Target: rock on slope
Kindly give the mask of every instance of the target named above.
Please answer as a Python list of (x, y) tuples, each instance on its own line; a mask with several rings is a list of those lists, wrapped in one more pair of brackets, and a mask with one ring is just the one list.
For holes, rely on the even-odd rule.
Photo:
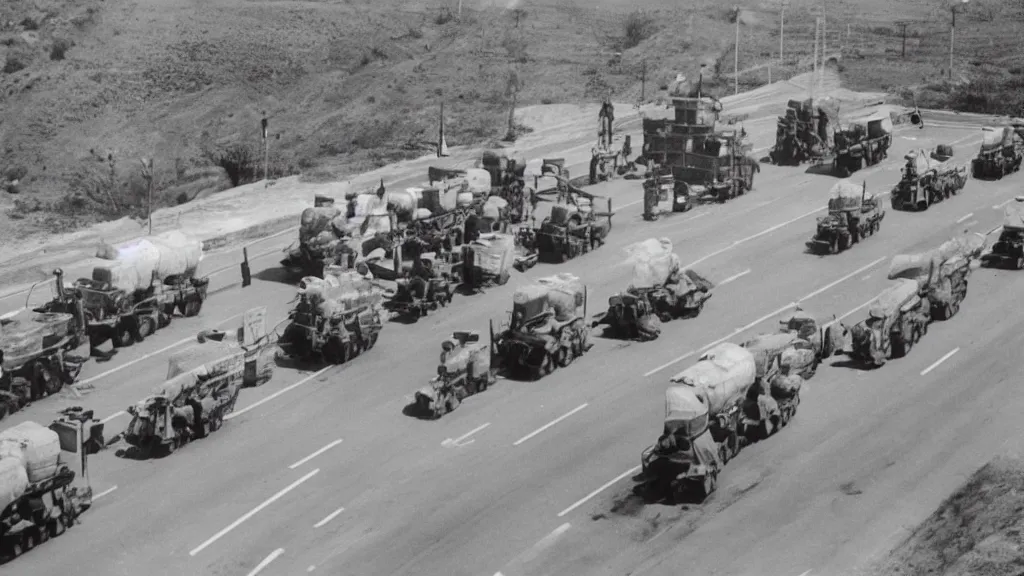
[(957, 491), (948, 499), (874, 570), (874, 575), (899, 576), (1019, 576), (1024, 574), (1024, 461), (998, 457), (980, 469)]

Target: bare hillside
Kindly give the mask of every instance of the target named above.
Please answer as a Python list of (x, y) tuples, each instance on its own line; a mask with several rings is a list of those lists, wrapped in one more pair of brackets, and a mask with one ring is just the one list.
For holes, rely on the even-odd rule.
[(877, 574), (891, 576), (1019, 576), (1024, 570), (1024, 462), (1007, 459), (997, 459), (981, 468), (902, 544), (878, 567)]
[[(754, 87), (811, 69), (816, 1), (794, 0), (786, 11), (784, 60), (778, 62), (779, 3), (742, 1), (738, 85), (728, 75), (736, 64), (732, 9), (708, 0), (688, 3), (685, 9), (667, 0), (536, 0), (466, 0), (459, 17), (457, 0), (297, 1), (249, 0), (7, 0), (0, 7), (0, 185), (14, 193), (0, 195), (0, 243), (33, 233), (66, 231), (95, 221), (146, 214), (149, 201), (139, 159), (155, 159), (154, 206), (173, 205), (263, 176), (258, 121), (265, 111), (271, 120), (271, 176), (301, 173), (317, 179), (338, 177), (428, 152), (436, 137), (439, 105), (445, 101), (449, 144), (488, 144), (507, 135), (509, 106), (594, 102), (611, 95), (618, 101), (640, 100), (643, 70), (647, 70), (643, 96), (652, 101), (678, 72), (692, 73), (700, 62), (708, 64), (722, 93)], [(928, 0), (872, 1), (829, 6), (824, 43), (852, 88), (899, 91), (906, 84), (938, 81), (947, 13)], [(964, 43), (977, 44), (987, 37), (1005, 60), (1020, 51), (1020, 43), (1007, 44), (1020, 9), (993, 10), (994, 0), (976, 0), (964, 21)], [(914, 63), (894, 58), (890, 51), (897, 17), (920, 22)], [(1010, 61), (997, 59), (981, 49), (987, 66), (1010, 69)], [(952, 90), (935, 83), (931, 100), (951, 99)], [(517, 121), (510, 136), (536, 129)]]

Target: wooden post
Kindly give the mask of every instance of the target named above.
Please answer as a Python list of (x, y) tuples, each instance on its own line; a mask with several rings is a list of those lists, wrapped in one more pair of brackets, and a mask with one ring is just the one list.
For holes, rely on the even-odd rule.
[(266, 113), (264, 111), (264, 115), (261, 121), (262, 131), (262, 137), (264, 145), (264, 173), (265, 187), (269, 187), (269, 149), (268, 126), (268, 121), (266, 117)]

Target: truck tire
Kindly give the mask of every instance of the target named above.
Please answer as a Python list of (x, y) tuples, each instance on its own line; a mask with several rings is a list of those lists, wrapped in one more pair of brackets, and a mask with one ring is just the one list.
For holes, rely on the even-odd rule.
[(140, 343), (155, 332), (157, 325), (156, 321), (152, 315), (146, 315), (148, 316), (137, 317), (133, 330), (132, 335), (136, 343)]
[(346, 363), (350, 358), (350, 348), (348, 344), (342, 341), (340, 337), (336, 336), (332, 336), (324, 345), (322, 353), (326, 361), (332, 364), (338, 365)]
[(129, 325), (129, 321), (122, 319), (115, 324), (111, 336), (111, 340), (114, 347), (121, 348), (131, 346), (134, 341), (132, 334), (133, 329)]

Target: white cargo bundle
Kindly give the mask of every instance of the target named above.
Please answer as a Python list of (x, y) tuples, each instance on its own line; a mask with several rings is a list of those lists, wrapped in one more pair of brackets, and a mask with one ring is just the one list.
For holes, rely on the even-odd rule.
[[(116, 252), (115, 258), (98, 262), (93, 271), (93, 280), (110, 283), (113, 287), (129, 292), (149, 287), (152, 281), (160, 281), (173, 276), (182, 276), (187, 277), (195, 275), (203, 256), (202, 241), (177, 230), (128, 242), (115, 247)], [(104, 256), (114, 255), (115, 252), (105, 251)]]

